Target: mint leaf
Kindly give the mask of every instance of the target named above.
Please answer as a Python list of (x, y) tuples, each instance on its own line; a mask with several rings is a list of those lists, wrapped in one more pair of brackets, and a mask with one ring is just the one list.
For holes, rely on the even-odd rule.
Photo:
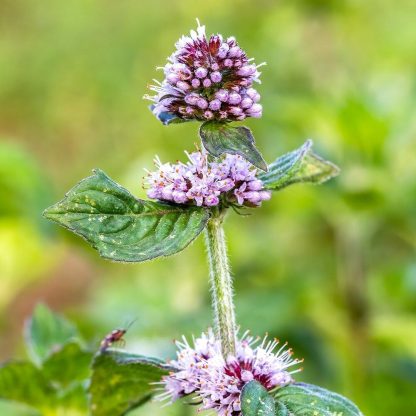
[(74, 342), (69, 342), (60, 349), (49, 356), (43, 364), (43, 375), (49, 380), (57, 384), (62, 388), (65, 388), (74, 382), (81, 381), (88, 379), (90, 372), (90, 365), (93, 357), (93, 353), (83, 350), (79, 344)]
[(344, 397), (338, 394), (314, 385), (303, 383), (295, 383), (279, 389), (275, 394), (276, 405), (277, 409), (276, 416), (333, 416), (337, 415), (348, 416), (363, 416), (359, 409), (350, 401)]
[(275, 190), (279, 190), (291, 184), (302, 182), (307, 182), (319, 184), (324, 182), (339, 174), (339, 169), (336, 165), (319, 157), (319, 156), (312, 152), (312, 141), (308, 140), (298, 149), (288, 153), (280, 157), (274, 162), (270, 164), (268, 172), (258, 174), (258, 178), (263, 182), (265, 189)]
[(86, 239), (93, 247), (97, 249), (102, 257), (115, 261), (130, 262), (139, 262), (155, 258), (174, 254), (182, 250), (196, 238), (204, 228), (209, 218), (209, 211), (203, 208), (146, 201), (135, 198), (124, 188), (113, 181), (101, 170), (95, 170), (93, 175), (83, 180), (67, 193), (63, 200), (44, 211), (44, 216), (54, 221)]
[(56, 398), (54, 390), (52, 386), (39, 369), (33, 364), (29, 362), (19, 362), (10, 362), (0, 367), (0, 399), (4, 399), (14, 401), (32, 406), (41, 409), (51, 408)]
[(69, 341), (79, 339), (79, 334), (75, 326), (70, 322), (60, 315), (53, 312), (46, 306), (42, 304), (38, 304), (35, 309), (32, 316), (28, 321), (25, 328), (25, 335), (28, 351), (33, 360), (38, 364), (45, 360), (51, 353), (60, 349)]
[(94, 360), (92, 369), (93, 373), (89, 390), (91, 397), (90, 405), (92, 416), (123, 415), (129, 410), (133, 409), (146, 402), (154, 392), (156, 387), (153, 383), (161, 381), (163, 375), (167, 375), (169, 371), (164, 365), (162, 361), (152, 358), (145, 357), (114, 350), (107, 350), (106, 352), (98, 354)]
[(233, 154), (237, 154), (243, 157), (252, 164), (260, 169), (267, 171), (268, 167), (261, 154), (254, 145), (254, 138), (250, 130), (246, 127), (233, 127), (227, 123), (215, 121), (207, 121), (201, 125), (199, 132), (203, 145), (208, 152), (215, 157), (218, 157), (224, 153)]
[(273, 397), (269, 394), (265, 387), (260, 383), (258, 381), (252, 380), (245, 385), (242, 390), (241, 397), (241, 408), (243, 416), (275, 416), (275, 405)]

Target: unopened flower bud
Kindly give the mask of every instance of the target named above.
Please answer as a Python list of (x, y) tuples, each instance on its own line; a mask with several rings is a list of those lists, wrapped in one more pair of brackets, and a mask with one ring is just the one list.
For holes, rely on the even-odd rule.
[(208, 120), (212, 119), (214, 116), (213, 112), (209, 110), (206, 110), (204, 113), (204, 117)]
[(176, 84), (180, 79), (178, 75), (179, 74), (173, 73), (169, 73), (166, 78), (168, 82), (172, 85), (176, 85)]
[(204, 198), (204, 205), (209, 206), (215, 206), (219, 204), (219, 198), (217, 196), (213, 195), (210, 195)]
[(215, 97), (221, 101), (223, 102), (227, 102), (229, 96), (229, 92), (228, 91), (224, 89), (221, 89), (215, 93)]
[(217, 83), (221, 81), (222, 80), (222, 76), (220, 72), (216, 71), (212, 73), (211, 73), (210, 77), (212, 81), (212, 82)]
[(233, 61), (231, 59), (227, 58), (228, 59), (225, 59), (223, 63), (225, 67), (230, 68), (233, 66)]
[(207, 73), (208, 73), (207, 69), (203, 67), (200, 67), (195, 70), (195, 75), (196, 77), (201, 79), (206, 77)]
[(175, 203), (183, 204), (184, 203), (188, 200), (185, 192), (181, 191), (173, 191), (172, 194), (173, 199)]
[(239, 107), (233, 106), (234, 107), (230, 107), (228, 111), (229, 111), (229, 113), (235, 116), (241, 116), (243, 113), (243, 109)]
[(250, 108), (252, 106), (253, 102), (249, 97), (244, 97), (246, 98), (243, 98), (240, 104), (240, 106), (244, 109)]
[(193, 78), (191, 82), (191, 84), (193, 88), (197, 88), (199, 87), (201, 83), (199, 79), (197, 78)]
[(258, 179), (248, 182), (247, 186), (249, 190), (254, 191), (258, 191), (262, 189), (263, 188), (263, 184), (261, 180), (257, 180)]
[(253, 88), (248, 88), (246, 92), (247, 95), (252, 99), (257, 95), (257, 91)]
[(164, 187), (161, 192), (161, 195), (163, 199), (168, 200), (172, 200), (172, 189), (168, 187)]
[(221, 107), (221, 101), (219, 99), (215, 99), (209, 102), (209, 108), (214, 111), (218, 111)]
[(220, 47), (218, 51), (218, 52), (217, 56), (222, 59), (224, 59), (227, 55), (228, 50), (229, 52), (229, 45), (227, 43), (223, 43)]
[(203, 110), (207, 109), (208, 105), (207, 99), (206, 101), (204, 98), (199, 98), (197, 102), (197, 106), (201, 109)]
[(199, 98), (199, 95), (195, 93), (189, 93), (191, 94), (187, 94), (184, 99), (187, 104), (192, 105), (197, 105), (197, 102)]
[(237, 46), (233, 46), (235, 47), (230, 48), (228, 52), (228, 57), (233, 58), (240, 57), (241, 55), (241, 49)]
[(246, 77), (247, 76), (249, 76), (255, 73), (256, 71), (256, 66), (254, 65), (247, 65), (242, 67), (237, 71), (237, 73), (238, 75)]
[(209, 78), (205, 78), (203, 81), (203, 85), (205, 88), (209, 88), (212, 84), (212, 82)]
[(186, 115), (189, 116), (194, 114), (195, 113), (195, 109), (193, 107), (189, 106), (187, 106), (186, 109)]
[(235, 92), (231, 92), (229, 95), (228, 99), (228, 103), (232, 105), (235, 105), (240, 103), (241, 101), (241, 96), (237, 93)]
[(191, 87), (187, 82), (183, 81), (179, 81), (176, 83), (176, 87), (183, 91), (187, 91), (190, 90)]
[(262, 113), (262, 106), (259, 104), (255, 103), (252, 107), (246, 110), (246, 114), (250, 115), (252, 117), (257, 118), (261, 117)]
[(270, 200), (271, 198), (271, 193), (270, 191), (262, 190), (264, 191), (260, 191), (259, 193), (262, 200)]

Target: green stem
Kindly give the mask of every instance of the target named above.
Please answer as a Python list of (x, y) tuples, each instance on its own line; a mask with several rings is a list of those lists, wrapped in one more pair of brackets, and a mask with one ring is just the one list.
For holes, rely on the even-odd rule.
[(236, 333), (236, 328), (233, 299), (232, 282), (224, 233), (222, 225), (224, 212), (214, 212), (212, 217), (209, 221), (206, 230), (206, 241), (210, 270), (210, 275), (216, 334), (221, 341), (222, 354), (225, 358), (229, 355), (235, 355)]

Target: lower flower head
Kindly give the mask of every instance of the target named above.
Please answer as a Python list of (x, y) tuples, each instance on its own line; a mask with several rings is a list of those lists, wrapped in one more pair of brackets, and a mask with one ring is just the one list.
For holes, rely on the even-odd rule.
[(263, 183), (256, 176), (257, 170), (241, 156), (228, 154), (219, 161), (209, 162), (207, 152), (198, 151), (188, 155), (189, 160), (186, 164), (179, 162), (177, 164), (163, 163), (156, 157), (155, 161), (158, 171), (149, 172), (145, 179), (148, 189), (147, 194), (149, 198), (163, 200), (183, 204), (194, 204), (198, 206), (215, 206), (220, 204), (221, 200), (227, 204), (233, 204), (254, 207), (261, 205), (261, 201), (270, 199), (271, 193), (263, 189)]
[(180, 342), (176, 343), (178, 347), (177, 359), (169, 363), (174, 370), (169, 375), (164, 377), (161, 383), (163, 391), (157, 398), (161, 400), (168, 400), (172, 402), (191, 393), (196, 395), (195, 399), (202, 401), (201, 409), (205, 410), (212, 409), (222, 416), (236, 416), (240, 414), (240, 397), (242, 389), (246, 383), (252, 380), (258, 381), (268, 390), (284, 386), (292, 382), (292, 375), (302, 369), (291, 369), (302, 361), (292, 358), (292, 350), (286, 348), (286, 343), (277, 350), (278, 340), (268, 341), (266, 337), (261, 341), (246, 334), (237, 342), (236, 355), (225, 358), (221, 355), (220, 341), (215, 339), (212, 330), (198, 338), (194, 339), (194, 346), (189, 345), (185, 338)]

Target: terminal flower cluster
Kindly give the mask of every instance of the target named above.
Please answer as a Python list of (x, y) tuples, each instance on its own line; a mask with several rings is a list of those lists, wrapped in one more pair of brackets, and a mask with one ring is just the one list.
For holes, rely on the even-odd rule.
[(202, 400), (201, 410), (215, 409), (219, 416), (235, 416), (240, 415), (241, 411), (240, 397), (242, 389), (246, 383), (252, 380), (258, 381), (269, 391), (275, 388), (284, 386), (293, 382), (292, 375), (302, 369), (291, 369), (303, 360), (292, 359), (292, 350), (287, 348), (285, 343), (276, 351), (278, 340), (269, 341), (266, 337), (261, 341), (245, 333), (241, 339), (237, 341), (237, 350), (235, 356), (230, 356), (225, 359), (221, 353), (220, 342), (214, 338), (213, 332), (209, 330), (207, 334), (203, 333), (201, 337), (194, 340), (194, 345), (190, 346), (185, 338), (180, 342), (176, 342), (178, 348), (177, 359), (168, 363), (174, 370), (160, 382), (163, 392), (156, 397), (160, 400), (168, 400), (172, 402), (180, 398), (193, 393), (196, 394), (195, 400)]
[(262, 107), (259, 103), (260, 95), (252, 86), (254, 82), (259, 82), (260, 73), (257, 69), (262, 65), (255, 65), (252, 59), (248, 59), (245, 53), (239, 46), (234, 37), (230, 37), (224, 40), (220, 34), (212, 35), (208, 40), (205, 34), (205, 26), (200, 26), (198, 21), (198, 27), (196, 31), (191, 30), (191, 36), (183, 36), (176, 44), (176, 50), (168, 59), (168, 63), (162, 68), (166, 79), (149, 88), (157, 94), (144, 96), (154, 102), (152, 108), (155, 115), (162, 119), (164, 113), (186, 120), (196, 119), (202, 121), (214, 119), (219, 120), (242, 120), (248, 117), (262, 117)]
[(186, 164), (179, 162), (175, 164), (161, 162), (159, 158), (155, 158), (156, 171), (147, 173), (144, 184), (148, 187), (147, 194), (149, 198), (168, 201), (180, 204), (192, 204), (210, 207), (218, 205), (222, 202), (253, 207), (260, 206), (262, 201), (270, 199), (271, 192), (263, 189), (263, 182), (256, 178), (257, 169), (239, 155), (227, 154), (221, 159), (212, 162), (208, 161), (208, 154), (204, 151), (197, 151), (190, 154), (186, 153), (189, 160)]

